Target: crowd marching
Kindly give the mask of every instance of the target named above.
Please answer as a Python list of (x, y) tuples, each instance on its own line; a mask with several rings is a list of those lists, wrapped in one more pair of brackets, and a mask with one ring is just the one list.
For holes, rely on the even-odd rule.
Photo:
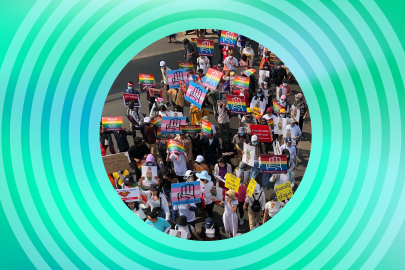
[[(296, 94), (293, 102), (290, 84), (297, 84), (294, 77), (277, 57), (260, 44), (257, 52), (260, 62), (259, 71), (253, 68), (254, 51), (248, 38), (238, 34), (234, 45), (220, 45), (221, 61), (214, 66), (212, 57), (199, 54), (196, 45), (188, 39), (184, 39), (184, 59), (178, 59), (189, 64), (186, 83), (205, 90), (206, 94), (199, 104), (189, 101), (187, 96), (191, 90), (172, 86), (170, 71), (181, 68), (169, 68), (163, 60), (155, 64), (160, 67), (162, 89), (154, 80), (150, 85), (140, 80), (137, 87), (130, 80), (123, 94), (137, 95), (139, 100), (128, 100), (126, 117), (130, 120), (130, 126), (112, 130), (105, 127), (103, 120), (100, 124), (100, 147), (102, 155), (106, 157), (116, 154), (116, 150), (127, 155), (132, 173), (118, 170), (109, 175), (112, 184), (116, 190), (139, 189), (139, 198), (125, 203), (141, 219), (158, 230), (182, 238), (204, 241), (221, 240), (220, 227), (224, 227), (225, 234), (230, 238), (239, 235), (237, 226), (245, 223), (245, 209), (248, 215), (249, 229), (253, 230), (273, 217), (281, 210), (292, 196), (280, 199), (275, 191), (267, 199), (264, 191), (288, 183), (293, 193), (297, 188), (294, 176), (304, 121), (309, 112), (304, 96), (300, 93)], [(282, 170), (265, 169), (264, 157), (273, 155), (285, 157)], [(164, 132), (161, 122), (175, 117), (183, 120), (177, 130)], [(207, 87), (206, 81), (212, 69), (222, 75), (215, 89)], [(145, 92), (149, 114), (143, 114), (139, 109), (140, 94)], [(213, 212), (216, 207), (224, 208), (221, 225), (214, 222)], [(229, 97), (241, 97), (242, 101), (239, 114), (231, 104)], [(205, 222), (200, 231), (196, 231), (195, 220), (198, 215), (205, 215)], [(229, 124), (232, 117), (237, 117), (239, 126), (233, 135)], [(264, 137), (255, 130), (261, 127), (270, 132)], [(191, 187), (183, 183), (193, 183), (193, 198), (186, 189)], [(206, 30), (200, 29), (196, 32), (201, 39)], [(249, 83), (243, 88), (237, 80), (245, 80)], [(209, 122), (210, 111), (214, 116), (216, 124)], [(133, 140), (133, 145), (129, 147), (128, 138)], [(181, 203), (181, 196), (186, 196), (185, 203)], [(184, 109), (189, 105), (188, 118)], [(220, 40), (222, 31), (216, 31)], [(190, 126), (196, 130), (181, 129)], [(177, 35), (170, 35), (170, 42)], [(174, 142), (178, 147), (170, 148)]]

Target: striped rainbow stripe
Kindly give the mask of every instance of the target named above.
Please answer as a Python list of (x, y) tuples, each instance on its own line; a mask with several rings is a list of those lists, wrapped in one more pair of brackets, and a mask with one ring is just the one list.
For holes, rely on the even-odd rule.
[(201, 126), (199, 125), (181, 125), (180, 127), (182, 132), (185, 133), (200, 133), (201, 129)]
[(203, 135), (211, 135), (211, 123), (207, 121), (203, 120), (202, 121), (201, 127), (202, 129)]
[(220, 42), (219, 40), (219, 45), (223, 45), (231, 47), (235, 47), (236, 42), (237, 38), (237, 34), (232, 32), (222, 30), (221, 33)]
[(172, 139), (171, 139), (167, 141), (168, 149), (170, 153), (175, 153), (179, 154), (184, 153), (184, 148), (183, 143), (180, 142), (180, 141)]
[(217, 87), (219, 82), (223, 75), (223, 73), (211, 68), (209, 68), (205, 76), (204, 77), (202, 82), (203, 86), (210, 88), (211, 90), (215, 90)]
[(246, 105), (245, 98), (244, 96), (230, 95), (226, 95), (226, 99), (228, 104), (228, 109), (231, 113), (240, 114), (247, 114), (247, 109)]
[(273, 118), (271, 118), (267, 120), (268, 125), (271, 127), (272, 130), (274, 127), (274, 125)]
[(285, 109), (285, 106), (283, 106), (276, 102), (278, 101), (274, 100), (273, 101), (273, 106), (274, 110), (278, 112), (279, 114), (281, 109)]
[(191, 62), (179, 62), (181, 61), (178, 62), (179, 66), (180, 69), (193, 70), (193, 63)]
[(195, 182), (175, 183), (171, 184), (171, 195), (172, 203), (173, 205), (186, 204), (198, 202), (201, 200), (201, 190), (200, 181), (193, 181)]
[(202, 39), (197, 39), (197, 46), (198, 54), (201, 56), (214, 56), (214, 41)]
[(142, 83), (144, 85), (148, 86), (152, 86), (154, 82), (154, 75), (152, 74), (144, 74), (140, 73), (139, 75), (139, 79), (140, 83)]
[(237, 76), (235, 76), (234, 85), (234, 86), (238, 88), (249, 89), (249, 85), (250, 79), (249, 77)]
[(287, 156), (285, 155), (261, 155), (260, 158), (261, 165), (261, 169), (263, 173), (278, 173), (276, 174), (285, 173), (287, 170)]
[(151, 119), (152, 124), (157, 126), (161, 126), (162, 122), (162, 116), (160, 115), (158, 115), (152, 118)]
[(243, 70), (243, 74), (244, 74), (249, 77), (257, 70), (253, 69), (249, 69), (244, 71)]
[(102, 124), (104, 128), (107, 131), (120, 130), (124, 129), (122, 128), (123, 122), (123, 118), (121, 117), (102, 117)]

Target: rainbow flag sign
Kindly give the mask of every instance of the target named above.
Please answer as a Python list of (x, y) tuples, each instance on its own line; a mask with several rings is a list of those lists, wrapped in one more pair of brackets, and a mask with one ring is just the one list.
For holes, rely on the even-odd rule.
[(283, 174), (287, 173), (287, 156), (285, 155), (261, 155), (260, 157), (261, 167), (262, 173), (279, 174)]
[(196, 49), (197, 47), (197, 38), (191, 38), (191, 43)]
[(170, 153), (180, 154), (184, 154), (184, 148), (183, 143), (177, 140), (171, 139), (167, 141), (167, 143), (168, 149)]
[(163, 116), (162, 119), (161, 130), (161, 134), (182, 134), (182, 132), (180, 128), (180, 125), (185, 125), (186, 123), (186, 118), (188, 117), (167, 117)]
[(183, 133), (186, 134), (186, 133), (191, 134), (197, 134), (201, 132), (201, 126), (199, 125), (181, 125), (180, 128)]
[(187, 87), (188, 83), (188, 73), (186, 69), (181, 69), (177, 70), (168, 70), (167, 73), (168, 80), (169, 86), (170, 89), (175, 88), (180, 88), (180, 81), (184, 81), (182, 82), (186, 84)]
[(237, 34), (232, 32), (222, 30), (221, 32), (221, 36), (219, 41), (219, 45), (222, 45), (231, 47), (235, 47), (235, 46), (237, 39)]
[(202, 120), (201, 127), (203, 134), (204, 135), (211, 135), (211, 125), (213, 125), (209, 122), (204, 120)]
[(266, 118), (268, 124), (272, 130), (274, 127), (274, 125), (273, 118), (271, 118), (267, 120)]
[(145, 86), (152, 86), (154, 82), (154, 75), (152, 74), (144, 74), (140, 73), (139, 76), (139, 82)]
[(199, 108), (201, 108), (203, 102), (207, 93), (207, 90), (204, 88), (193, 82), (190, 82), (185, 98), (185, 100), (189, 102)]
[(285, 109), (285, 106), (280, 105), (276, 100), (273, 100), (273, 106), (274, 110), (278, 113), (280, 113), (280, 111), (281, 109)]
[(155, 137), (159, 140), (164, 140), (168, 138), (164, 135), (162, 135), (161, 130), (160, 126), (159, 128), (158, 126), (157, 136)]
[(194, 69), (193, 64), (192, 62), (182, 62), (178, 61), (179, 67), (181, 69), (192, 70)]
[(247, 110), (245, 98), (244, 96), (232, 95), (226, 95), (226, 100), (228, 104), (228, 109), (230, 113), (235, 114), (247, 115)]
[(252, 68), (253, 69), (250, 69), (243, 71), (243, 75), (244, 74), (249, 77), (253, 74), (256, 70)]
[(201, 201), (201, 196), (200, 181), (194, 181), (194, 182), (172, 183), (171, 186), (171, 195), (172, 205), (179, 205), (184, 204), (197, 203)]
[(157, 126), (161, 126), (162, 122), (162, 116), (160, 115), (156, 115), (155, 117), (151, 118), (151, 122), (152, 124)]
[(223, 73), (211, 68), (209, 68), (207, 72), (202, 81), (202, 85), (209, 88), (209, 89), (214, 90), (217, 88), (219, 82), (223, 75)]
[(112, 131), (123, 130), (123, 118), (121, 117), (102, 117), (102, 124), (104, 128), (105, 131)]
[(213, 40), (197, 39), (197, 50), (199, 55), (202, 56), (214, 56), (214, 42)]
[(183, 81), (178, 82), (180, 83), (180, 89), (183, 93), (187, 93), (187, 88), (186, 84), (183, 83)]
[(247, 90), (249, 89), (249, 85), (250, 79), (249, 77), (237, 76), (235, 76), (234, 83), (234, 87), (238, 88), (242, 88)]
[(138, 168), (140, 172), (143, 165), (144, 167), (146, 164), (146, 159), (145, 159), (141, 160), (141, 161), (136, 163), (136, 164)]
[(270, 57), (270, 62), (276, 65), (278, 65), (282, 64), (282, 62), (279, 58), (275, 57)]

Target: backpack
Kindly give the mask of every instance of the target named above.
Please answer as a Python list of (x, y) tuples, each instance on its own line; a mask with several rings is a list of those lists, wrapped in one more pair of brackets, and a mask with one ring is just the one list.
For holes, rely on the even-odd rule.
[(259, 201), (261, 197), (262, 193), (261, 191), (259, 198), (257, 200), (253, 195), (254, 200), (251, 206), (252, 211), (258, 213), (256, 212), (260, 212), (261, 208), (260, 201)]

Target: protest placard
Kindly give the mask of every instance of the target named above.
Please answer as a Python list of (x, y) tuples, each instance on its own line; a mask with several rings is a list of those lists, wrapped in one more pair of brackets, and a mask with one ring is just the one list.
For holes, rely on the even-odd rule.
[(284, 131), (288, 123), (289, 119), (290, 118), (286, 118), (276, 117), (274, 119), (274, 134), (284, 134)]
[(245, 98), (244, 96), (232, 95), (226, 95), (226, 99), (228, 104), (228, 108), (229, 112), (233, 114), (237, 114), (246, 115), (247, 113), (246, 103)]
[(297, 145), (298, 141), (298, 139), (294, 140), (296, 139), (293, 138), (297, 136), (295, 128), (291, 128), (290, 126), (286, 126), (283, 130), (283, 134), (284, 138), (291, 137), (292, 139), (292, 145)]
[(233, 47), (235, 47), (236, 42), (237, 38), (237, 34), (232, 32), (222, 30), (221, 33), (220, 39), (219, 41), (219, 45)]
[(139, 76), (139, 82), (145, 86), (152, 86), (154, 83), (154, 75), (152, 74), (144, 74), (140, 73)]
[(193, 46), (193, 48), (194, 46), (196, 50), (197, 48), (197, 38), (191, 38), (191, 43)]
[(155, 137), (159, 140), (166, 140), (168, 138), (167, 135), (163, 135), (161, 132), (161, 127), (158, 127), (157, 136)]
[(167, 75), (169, 87), (170, 89), (175, 88), (180, 88), (180, 81), (184, 81), (182, 82), (187, 86), (189, 82), (188, 81), (188, 73), (186, 69), (179, 69), (177, 70), (167, 70)]
[(149, 88), (149, 93), (150, 97), (161, 98), (163, 98), (162, 91), (161, 89)]
[(130, 167), (128, 159), (126, 155), (127, 152), (123, 153), (115, 154), (111, 155), (107, 155), (102, 157), (105, 168), (105, 169), (108, 175), (119, 170), (122, 171), (131, 169), (130, 168)]
[(214, 55), (214, 41), (212, 40), (201, 39), (197, 39), (197, 48), (199, 56), (206, 56), (213, 57)]
[(251, 124), (250, 126), (250, 130), (252, 135), (257, 135), (260, 142), (272, 142), (272, 134), (269, 126), (267, 125), (255, 125)]
[(152, 124), (157, 126), (161, 126), (162, 122), (162, 116), (160, 115), (156, 115), (156, 116), (151, 118), (151, 122)]
[(185, 134), (197, 134), (201, 132), (201, 126), (199, 125), (181, 125), (180, 127), (181, 131)]
[(169, 235), (171, 235), (178, 238), (187, 239), (187, 232), (183, 230), (179, 231), (181, 230), (176, 230), (170, 229), (169, 231)]
[(259, 73), (259, 80), (258, 82), (260, 86), (263, 82), (264, 84), (264, 80), (266, 77), (270, 77), (270, 71), (260, 70)]
[(185, 125), (186, 123), (186, 117), (178, 117), (164, 116), (162, 117), (161, 132), (163, 134), (182, 134), (182, 132), (180, 128), (180, 125)]
[(126, 107), (128, 107), (129, 102), (133, 102), (135, 108), (136, 107), (141, 107), (140, 99), (138, 94), (133, 94), (123, 93), (123, 99), (125, 108)]
[(247, 145), (249, 144), (244, 143), (244, 153), (242, 159), (242, 161), (250, 166), (254, 166), (255, 151), (255, 147), (253, 146)]
[(157, 183), (157, 179), (154, 177), (157, 176), (157, 166), (142, 166), (141, 172), (142, 170), (142, 175), (144, 178), (142, 182), (142, 185), (148, 187), (152, 184), (156, 184)]
[(280, 101), (280, 99), (282, 95), (286, 95), (286, 88), (284, 88), (276, 87), (276, 100), (279, 101)]
[(146, 159), (142, 159), (140, 162), (136, 162), (136, 165), (139, 171), (142, 172), (142, 166), (146, 165)]
[(279, 201), (283, 201), (287, 199), (290, 199), (293, 195), (293, 193), (290, 182), (286, 182), (286, 183), (279, 185), (275, 186), (274, 190), (275, 190), (277, 196), (277, 200)]
[(186, 84), (182, 81), (179, 81), (180, 86), (180, 90), (184, 93), (187, 93), (187, 88)]
[(249, 77), (237, 76), (235, 76), (234, 83), (234, 87), (237, 88), (241, 88), (247, 90), (249, 89), (249, 85), (250, 79)]
[(205, 120), (202, 120), (201, 127), (201, 128), (203, 135), (205, 135), (210, 136), (212, 131), (211, 132), (212, 125), (211, 123)]
[(231, 189), (232, 189), (236, 192), (238, 192), (240, 184), (240, 181), (241, 179), (232, 174), (226, 173), (225, 180), (225, 187)]
[(273, 146), (274, 154), (277, 155), (281, 155), (282, 151), (281, 150), (280, 144), (279, 144), (278, 140), (274, 140), (273, 142)]
[(249, 197), (251, 197), (255, 189), (257, 182), (252, 178), (251, 178), (248, 186), (246, 190), (246, 194), (247, 193)]
[(224, 201), (225, 191), (224, 189), (215, 186), (209, 182), (208, 184), (204, 185), (204, 197), (210, 199), (214, 201), (216, 200), (220, 201)]
[(209, 88), (209, 89), (214, 90), (217, 88), (219, 82), (223, 75), (223, 73), (214, 69), (210, 68), (209, 68), (207, 72), (202, 81), (202, 85)]
[(135, 187), (137, 188), (120, 189), (116, 189), (116, 191), (119, 196), (123, 202), (127, 202), (140, 201), (140, 194), (139, 187)]
[(240, 178), (243, 184), (248, 184), (248, 182), (250, 174), (250, 170), (239, 170), (239, 168), (237, 168), (236, 167), (235, 172), (236, 177)]
[(185, 98), (185, 100), (198, 107), (200, 109), (205, 98), (207, 91), (206, 89), (193, 82), (190, 82)]
[(180, 154), (184, 154), (184, 147), (183, 143), (177, 140), (171, 139), (167, 141), (167, 144), (170, 155), (171, 153)]
[(194, 182), (172, 183), (171, 186), (171, 193), (172, 205), (188, 204), (192, 203), (196, 203), (200, 202), (201, 193), (200, 186), (200, 181), (194, 181)]
[(275, 100), (273, 100), (273, 105), (274, 111), (278, 113), (279, 114), (282, 108), (283, 109), (285, 110), (285, 106), (280, 104)]
[(183, 113), (182, 112), (174, 111), (170, 111), (169, 114), (169, 116), (176, 117), (183, 117)]
[(102, 125), (104, 129), (104, 131), (112, 131), (123, 130), (123, 118), (121, 117), (102, 117)]
[(257, 71), (253, 68), (249, 69), (248, 69), (242, 72), (244, 74), (249, 77)]
[(296, 123), (299, 123), (300, 117), (300, 110), (294, 105), (292, 105), (291, 108), (291, 117), (296, 121), (298, 122)]
[(179, 63), (179, 68), (181, 69), (192, 70), (194, 69), (193, 64), (192, 62), (180, 62), (179, 60), (178, 65)]
[(287, 156), (285, 155), (261, 155), (260, 157), (261, 167), (262, 173), (277, 174), (283, 174), (287, 173)]

